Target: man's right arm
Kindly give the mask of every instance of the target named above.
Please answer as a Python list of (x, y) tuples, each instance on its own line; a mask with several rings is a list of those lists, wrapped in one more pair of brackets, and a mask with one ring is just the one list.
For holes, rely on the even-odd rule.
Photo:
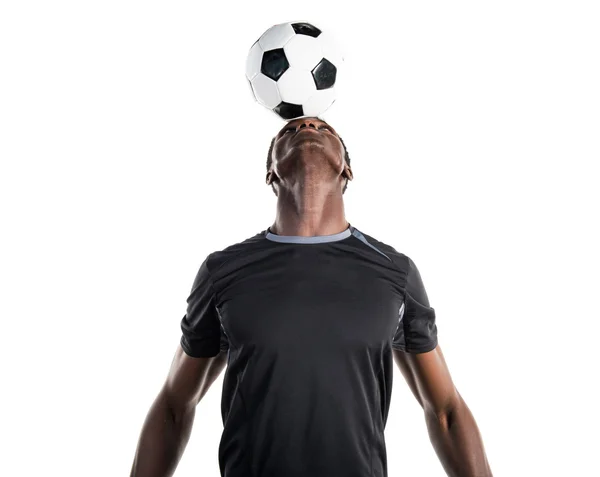
[(176, 352), (166, 381), (151, 407), (143, 425), (139, 439), (130, 476), (135, 477), (169, 477), (173, 475), (189, 440), (197, 405), (226, 365), (227, 351), (222, 351), (216, 356), (195, 358), (186, 354), (180, 344)]

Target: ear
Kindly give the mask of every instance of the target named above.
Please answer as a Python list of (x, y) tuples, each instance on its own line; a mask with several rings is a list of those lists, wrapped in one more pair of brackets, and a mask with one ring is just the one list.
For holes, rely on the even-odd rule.
[(351, 167), (346, 164), (345, 165), (343, 173), (343, 174), (349, 181), (352, 180), (353, 180), (353, 174), (351, 168)]
[(272, 170), (269, 170), (266, 175), (266, 184), (270, 186), (273, 181), (273, 178), (274, 174)]

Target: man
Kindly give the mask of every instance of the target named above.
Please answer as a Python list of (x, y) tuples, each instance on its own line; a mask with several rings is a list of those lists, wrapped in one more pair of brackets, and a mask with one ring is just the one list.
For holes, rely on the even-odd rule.
[(481, 437), (471, 412), (454, 385), (438, 343), (435, 317), (416, 265), (410, 258), (352, 226), (345, 219), (342, 195), (353, 176), (343, 140), (331, 126), (318, 118), (302, 118), (289, 121), (272, 141), (268, 156), (266, 181), (277, 195), (277, 214), (272, 226), (244, 241), (208, 255), (200, 267), (187, 302), (187, 312), (181, 321), (182, 336), (167, 379), (143, 425), (131, 473), (135, 477), (172, 476), (187, 444), (193, 424), (195, 408), (226, 364), (221, 409), (224, 426), (218, 455), (222, 477), (388, 477), (384, 433), (392, 391), (393, 361), (397, 364), (424, 413), (431, 441), (448, 476), (491, 476)]

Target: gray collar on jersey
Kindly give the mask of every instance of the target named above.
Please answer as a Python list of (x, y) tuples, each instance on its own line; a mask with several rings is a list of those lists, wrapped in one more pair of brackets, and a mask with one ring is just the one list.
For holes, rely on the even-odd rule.
[(347, 229), (342, 232), (336, 234), (319, 236), (290, 236), (278, 235), (271, 233), (270, 228), (267, 228), (265, 238), (276, 242), (289, 243), (308, 244), (332, 242), (342, 240), (350, 236), (355, 228), (350, 225)]

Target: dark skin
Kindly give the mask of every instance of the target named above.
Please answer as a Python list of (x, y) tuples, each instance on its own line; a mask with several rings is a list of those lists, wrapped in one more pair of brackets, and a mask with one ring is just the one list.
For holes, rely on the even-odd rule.
[[(344, 158), (344, 148), (335, 130), (319, 118), (300, 118), (287, 123), (276, 136), (272, 154), (272, 163), (266, 177), (266, 185), (273, 186), (277, 195), (277, 214), (270, 231), (279, 235), (311, 236), (336, 234), (345, 230), (349, 225), (344, 215), (343, 190), (346, 181), (353, 179), (352, 171)], [(453, 477), (492, 477), (479, 430), (472, 414), (454, 384), (439, 344), (434, 350), (425, 353), (411, 354), (393, 349), (394, 360), (423, 411), (431, 443), (447, 475)], [(165, 477), (173, 475), (191, 434), (196, 407), (226, 365), (227, 352), (208, 358), (192, 358), (178, 345), (167, 379), (151, 407), (142, 428), (131, 472), (131, 477)]]

